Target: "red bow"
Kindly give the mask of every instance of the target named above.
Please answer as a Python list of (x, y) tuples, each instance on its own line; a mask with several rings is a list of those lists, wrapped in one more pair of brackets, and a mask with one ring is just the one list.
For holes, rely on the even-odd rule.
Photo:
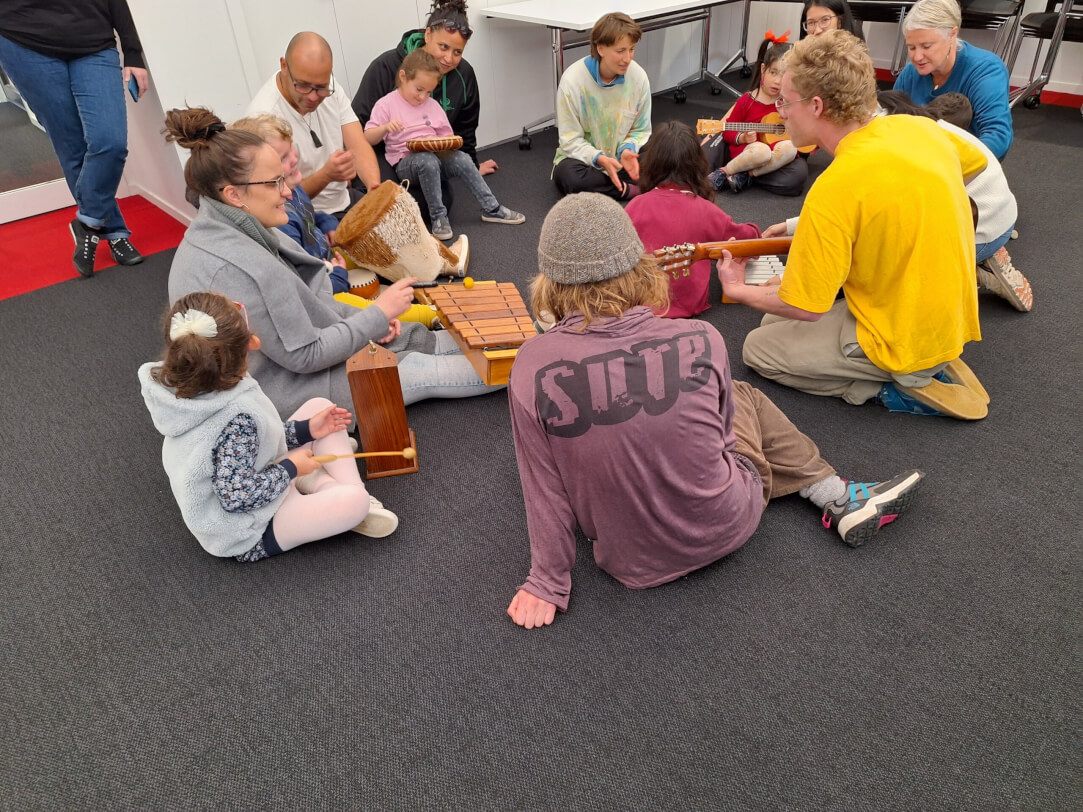
[(763, 37), (777, 44), (788, 42), (788, 37), (792, 30), (787, 29), (785, 33), (777, 37), (773, 34), (773, 30), (768, 30)]

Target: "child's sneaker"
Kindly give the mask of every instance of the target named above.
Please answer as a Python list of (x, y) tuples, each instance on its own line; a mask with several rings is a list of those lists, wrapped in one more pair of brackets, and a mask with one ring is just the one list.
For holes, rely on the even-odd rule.
[(1006, 299), (1013, 307), (1022, 312), (1029, 312), (1033, 305), (1033, 295), (1029, 281), (1013, 264), (1006, 248), (1001, 247), (992, 256), (978, 264), (977, 274), (979, 288), (988, 290)]
[(515, 225), (524, 223), (526, 219), (524, 215), (509, 209), (501, 205), (495, 213), (482, 213), (481, 219), (485, 222), (501, 223), (506, 224)]
[(888, 481), (879, 483), (866, 483), (848, 482), (846, 495), (825, 506), (822, 521), (824, 527), (837, 530), (845, 543), (852, 547), (858, 547), (878, 532), (881, 527), (894, 521), (910, 504), (924, 476), (920, 470), (911, 470)]
[(708, 174), (708, 180), (716, 191), (721, 191), (728, 188), (728, 176), (722, 168), (718, 168)]
[(727, 185), (731, 192), (735, 194), (739, 193), (748, 188), (752, 182), (752, 178), (749, 172), (739, 172), (727, 177)]
[(399, 521), (397, 515), (385, 508), (381, 502), (370, 494), (369, 496), (370, 508), (368, 513), (363, 521), (352, 530), (359, 534), (371, 538), (382, 538), (388, 536), (397, 529)]
[(457, 264), (449, 268), (449, 272), (460, 278), (465, 277), (469, 265), (470, 255), (470, 250), (469, 241), (467, 235), (461, 234), (458, 240), (449, 247), (449, 250), (459, 258)]
[(437, 217), (432, 220), (432, 232), (433, 236), (440, 240), (444, 241), (452, 239), (454, 235), (448, 217)]

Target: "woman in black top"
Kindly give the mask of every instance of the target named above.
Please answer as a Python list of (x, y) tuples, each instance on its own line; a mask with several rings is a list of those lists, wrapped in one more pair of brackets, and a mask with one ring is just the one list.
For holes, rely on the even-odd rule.
[[(135, 265), (143, 259), (128, 239), (130, 234), (115, 199), (127, 155), (125, 85), (136, 100), (148, 88), (148, 77), (138, 36), (126, 0), (8, 0), (0, 17), (0, 65), (48, 133), (78, 208), (70, 229), (75, 242), (74, 265), (84, 277), (92, 276), (98, 242), (107, 241), (114, 259), (120, 264)], [(124, 54), (123, 67), (115, 44), (118, 34)]]
[[(436, 58), (441, 70), (441, 79), (431, 96), (445, 111), (454, 133), (463, 139), (462, 151), (471, 157), (482, 175), (492, 174), (498, 167), (494, 160), (478, 161), (476, 151), (476, 130), (479, 122), (480, 102), (474, 70), (462, 55), (473, 32), (466, 16), (466, 0), (434, 0), (431, 12), (424, 28), (405, 32), (398, 46), (378, 56), (368, 67), (351, 105), (363, 125), (367, 123), (376, 101), (395, 89), (398, 70), (407, 54), (419, 48), (424, 49)], [(420, 188), (417, 179), (411, 179), (411, 189)], [(450, 200), (445, 191), (445, 203), (450, 207)]]

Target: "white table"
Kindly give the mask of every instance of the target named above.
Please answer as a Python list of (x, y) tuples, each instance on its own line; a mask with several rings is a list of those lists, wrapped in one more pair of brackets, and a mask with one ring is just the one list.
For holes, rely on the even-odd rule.
[[(723, 73), (740, 60), (747, 69), (746, 51), (748, 22), (752, 0), (523, 0), (519, 2), (484, 9), (482, 13), (489, 17), (545, 26), (551, 30), (552, 39), (554, 88), (558, 87), (564, 68), (564, 50), (589, 44), (589, 31), (601, 16), (610, 12), (623, 12), (638, 22), (645, 32), (693, 22), (703, 21), (700, 67), (698, 71), (678, 83), (677, 90), (681, 94), (683, 85), (706, 79), (720, 90), (727, 90), (737, 97), (743, 92), (732, 87), (707, 68), (711, 17), (711, 11), (714, 6), (740, 2), (744, 3), (741, 48), (718, 72)], [(529, 130), (554, 119), (555, 113), (524, 126), (523, 134), (529, 144)]]

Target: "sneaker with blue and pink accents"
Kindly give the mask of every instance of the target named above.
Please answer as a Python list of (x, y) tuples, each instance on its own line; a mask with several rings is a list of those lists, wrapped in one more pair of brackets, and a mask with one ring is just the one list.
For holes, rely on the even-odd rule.
[(925, 474), (918, 470), (911, 470), (888, 481), (877, 483), (847, 482), (847, 494), (825, 506), (822, 521), (824, 528), (836, 528), (845, 543), (852, 547), (860, 546), (879, 531), (883, 526), (892, 522), (909, 506)]

